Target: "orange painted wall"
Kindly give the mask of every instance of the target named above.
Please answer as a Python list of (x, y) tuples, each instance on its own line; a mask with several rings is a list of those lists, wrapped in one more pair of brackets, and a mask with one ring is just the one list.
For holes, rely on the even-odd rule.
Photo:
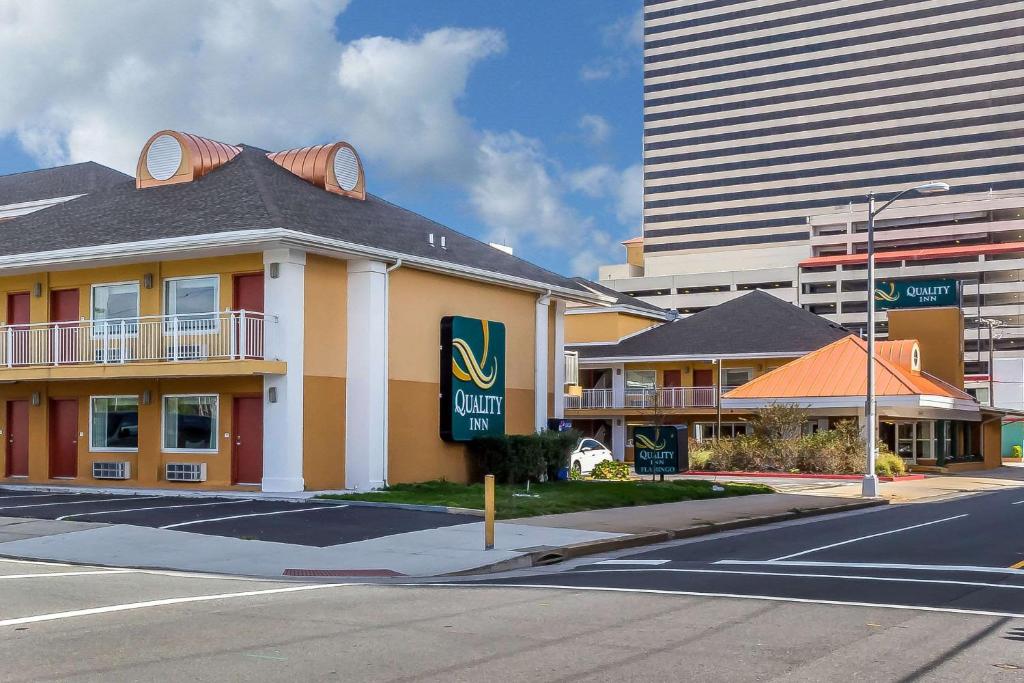
[(648, 318), (616, 312), (602, 312), (598, 313), (578, 313), (565, 316), (565, 344), (581, 343), (601, 341), (616, 341), (624, 337), (660, 324), (661, 322)]
[(958, 308), (945, 308), (894, 310), (888, 312), (889, 340), (910, 339), (918, 340), (921, 350), (921, 361), (923, 370), (961, 389), (964, 387), (964, 350), (963, 333), (964, 321), (962, 311)]

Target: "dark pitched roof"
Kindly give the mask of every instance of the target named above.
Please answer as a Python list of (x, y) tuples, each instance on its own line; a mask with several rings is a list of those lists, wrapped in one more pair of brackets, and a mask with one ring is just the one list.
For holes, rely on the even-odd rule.
[(579, 284), (598, 293), (613, 297), (615, 298), (615, 305), (626, 306), (630, 306), (644, 310), (653, 314), (657, 314), (663, 317), (675, 313), (673, 312), (630, 295), (610, 288), (582, 277), (574, 277), (573, 280)]
[(839, 325), (759, 290), (754, 291), (688, 317), (675, 320), (627, 338), (616, 344), (584, 345), (575, 347), (581, 358), (722, 355), (777, 353), (798, 355), (813, 351), (851, 333)]
[(65, 166), (0, 176), (0, 206), (84, 194), (110, 187), (115, 184), (132, 180), (130, 176), (94, 162), (85, 162)]
[[(230, 162), (193, 182), (138, 190), (129, 176), (107, 189), (4, 223), (0, 245), (0, 256), (245, 230), (283, 228), (318, 236), (479, 269), (582, 292), (587, 291), (571, 279), (549, 271), (368, 193), (364, 202), (329, 193), (297, 177), (268, 159), (264, 150), (244, 145), (241, 153)], [(435, 234), (435, 247), (428, 244), (428, 233)], [(446, 238), (446, 249), (439, 248), (442, 236)]]

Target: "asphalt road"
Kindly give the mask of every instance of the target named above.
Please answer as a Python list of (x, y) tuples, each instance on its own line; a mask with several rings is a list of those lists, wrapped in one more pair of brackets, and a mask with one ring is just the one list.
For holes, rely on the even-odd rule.
[(738, 599), (533, 588), (307, 584), (0, 561), (0, 679), (7, 683), (34, 681), (404, 681), (827, 681), (1017, 681), (1024, 672), (1024, 621), (1002, 617)]
[(479, 517), (436, 512), (364, 506), (351, 506), (329, 501), (278, 501), (232, 498), (189, 497), (157, 494), (135, 495), (73, 493), (43, 493), (26, 490), (0, 489), (0, 516), (120, 524), (170, 529), (202, 534), (321, 547), (364, 540), (395, 534), (480, 521)]
[(621, 553), (613, 557), (584, 559), (563, 571), (534, 572), (484, 580), (491, 584), (568, 587), (592, 590), (638, 591), (748, 597), (767, 601), (783, 600), (875, 605), (900, 609), (909, 607), (1024, 617), (1024, 570), (1016, 568), (1024, 565), (1024, 492), (1008, 491), (938, 502), (876, 508), (869, 511), (667, 544), (640, 552)]

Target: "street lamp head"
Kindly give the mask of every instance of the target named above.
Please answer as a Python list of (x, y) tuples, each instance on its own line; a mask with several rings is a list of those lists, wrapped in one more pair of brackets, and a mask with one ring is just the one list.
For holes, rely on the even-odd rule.
[(950, 190), (950, 185), (944, 182), (931, 182), (915, 187), (914, 190), (920, 194), (937, 194), (947, 192)]

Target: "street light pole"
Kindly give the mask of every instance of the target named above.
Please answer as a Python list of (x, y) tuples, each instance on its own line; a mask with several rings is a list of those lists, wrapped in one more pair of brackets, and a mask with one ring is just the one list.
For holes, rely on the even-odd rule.
[(874, 229), (875, 217), (908, 192), (916, 192), (922, 194), (935, 194), (945, 192), (950, 189), (948, 184), (941, 182), (931, 182), (901, 191), (876, 210), (874, 191), (868, 193), (867, 240), (867, 333), (867, 362), (866, 399), (865, 404), (867, 465), (862, 484), (862, 497), (878, 497), (878, 478), (875, 471), (877, 451), (877, 423), (875, 391), (875, 279)]
[(878, 497), (878, 478), (876, 472), (877, 439), (876, 434), (877, 424), (875, 412), (875, 306), (874, 298), (875, 286), (874, 222), (875, 214), (875, 194), (871, 191), (868, 196), (867, 249), (867, 282), (868, 294), (867, 317), (867, 369), (865, 415), (867, 426), (867, 466), (862, 486), (862, 497)]

